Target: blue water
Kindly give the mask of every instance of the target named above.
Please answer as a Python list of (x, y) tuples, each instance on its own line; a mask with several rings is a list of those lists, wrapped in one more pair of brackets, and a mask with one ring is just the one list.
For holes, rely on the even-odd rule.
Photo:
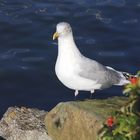
[[(9, 106), (20, 106), (35, 107), (46, 110), (49, 110), (55, 106), (58, 102), (73, 100), (74, 98), (73, 91), (63, 86), (58, 80), (55, 74), (54, 69), (57, 53), (57, 42), (52, 40), (52, 36), (55, 31), (55, 27), (58, 22), (65, 21), (69, 22), (72, 26), (76, 42), (80, 50), (84, 55), (96, 60), (105, 65), (107, 65), (119, 70), (135, 73), (140, 69), (140, 0), (70, 0), (4, 0), (0, 0), (0, 115), (4, 113)], [(105, 98), (111, 96), (122, 96), (122, 87), (113, 87), (102, 91), (96, 91), (93, 98)], [(89, 98), (90, 94), (87, 92), (81, 92), (77, 98), (79, 100)]]

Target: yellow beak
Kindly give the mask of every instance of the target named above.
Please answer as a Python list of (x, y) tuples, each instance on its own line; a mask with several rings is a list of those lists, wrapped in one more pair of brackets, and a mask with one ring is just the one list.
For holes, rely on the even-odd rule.
[(53, 40), (54, 40), (59, 37), (59, 33), (57, 32), (56, 31), (53, 35)]

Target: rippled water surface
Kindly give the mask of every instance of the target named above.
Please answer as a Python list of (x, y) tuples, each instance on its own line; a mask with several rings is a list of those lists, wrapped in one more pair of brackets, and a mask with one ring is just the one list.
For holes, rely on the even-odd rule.
[[(20, 106), (37, 107), (41, 109), (49, 110), (61, 101), (68, 101), (74, 99), (73, 91), (66, 88), (60, 83), (55, 75), (54, 68), (57, 55), (57, 42), (52, 40), (52, 35), (55, 31), (55, 27), (58, 22), (65, 21), (69, 22), (72, 26), (76, 42), (80, 50), (83, 54), (104, 64), (115, 68), (116, 69), (129, 72), (134, 73), (140, 69), (140, 0), (62, 0), (0, 0), (0, 114), (4, 113), (8, 106)], [(94, 94), (94, 98), (104, 98), (110, 96), (121, 95), (122, 87), (114, 87), (102, 91), (98, 91)], [(82, 99), (89, 98), (90, 94), (86, 92), (81, 92), (77, 99)]]

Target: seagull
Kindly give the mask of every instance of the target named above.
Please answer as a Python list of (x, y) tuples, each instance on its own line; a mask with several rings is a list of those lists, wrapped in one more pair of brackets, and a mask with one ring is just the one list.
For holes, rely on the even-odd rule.
[(95, 90), (100, 90), (111, 87), (112, 85), (116, 85), (121, 86), (130, 83), (129, 79), (131, 76), (129, 73), (118, 71), (110, 67), (106, 66), (103, 65), (96, 61), (86, 57), (82, 54), (81, 53), (77, 47), (74, 40), (72, 29), (69, 23), (65, 22), (59, 22), (56, 27), (56, 31), (53, 36), (53, 40), (57, 39), (58, 37), (58, 54), (55, 66), (55, 72), (58, 78), (64, 85), (70, 89), (74, 90), (75, 97), (78, 95), (79, 91), (90, 91), (91, 95), (93, 94)]

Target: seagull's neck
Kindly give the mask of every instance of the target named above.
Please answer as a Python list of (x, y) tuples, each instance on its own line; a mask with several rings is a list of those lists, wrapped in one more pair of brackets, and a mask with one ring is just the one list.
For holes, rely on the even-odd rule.
[(70, 57), (76, 57), (81, 56), (81, 54), (75, 43), (75, 41), (74, 41), (72, 33), (69, 33), (67, 36), (61, 37), (58, 38), (58, 57), (61, 56), (62, 57), (64, 56), (67, 57), (65, 56)]

